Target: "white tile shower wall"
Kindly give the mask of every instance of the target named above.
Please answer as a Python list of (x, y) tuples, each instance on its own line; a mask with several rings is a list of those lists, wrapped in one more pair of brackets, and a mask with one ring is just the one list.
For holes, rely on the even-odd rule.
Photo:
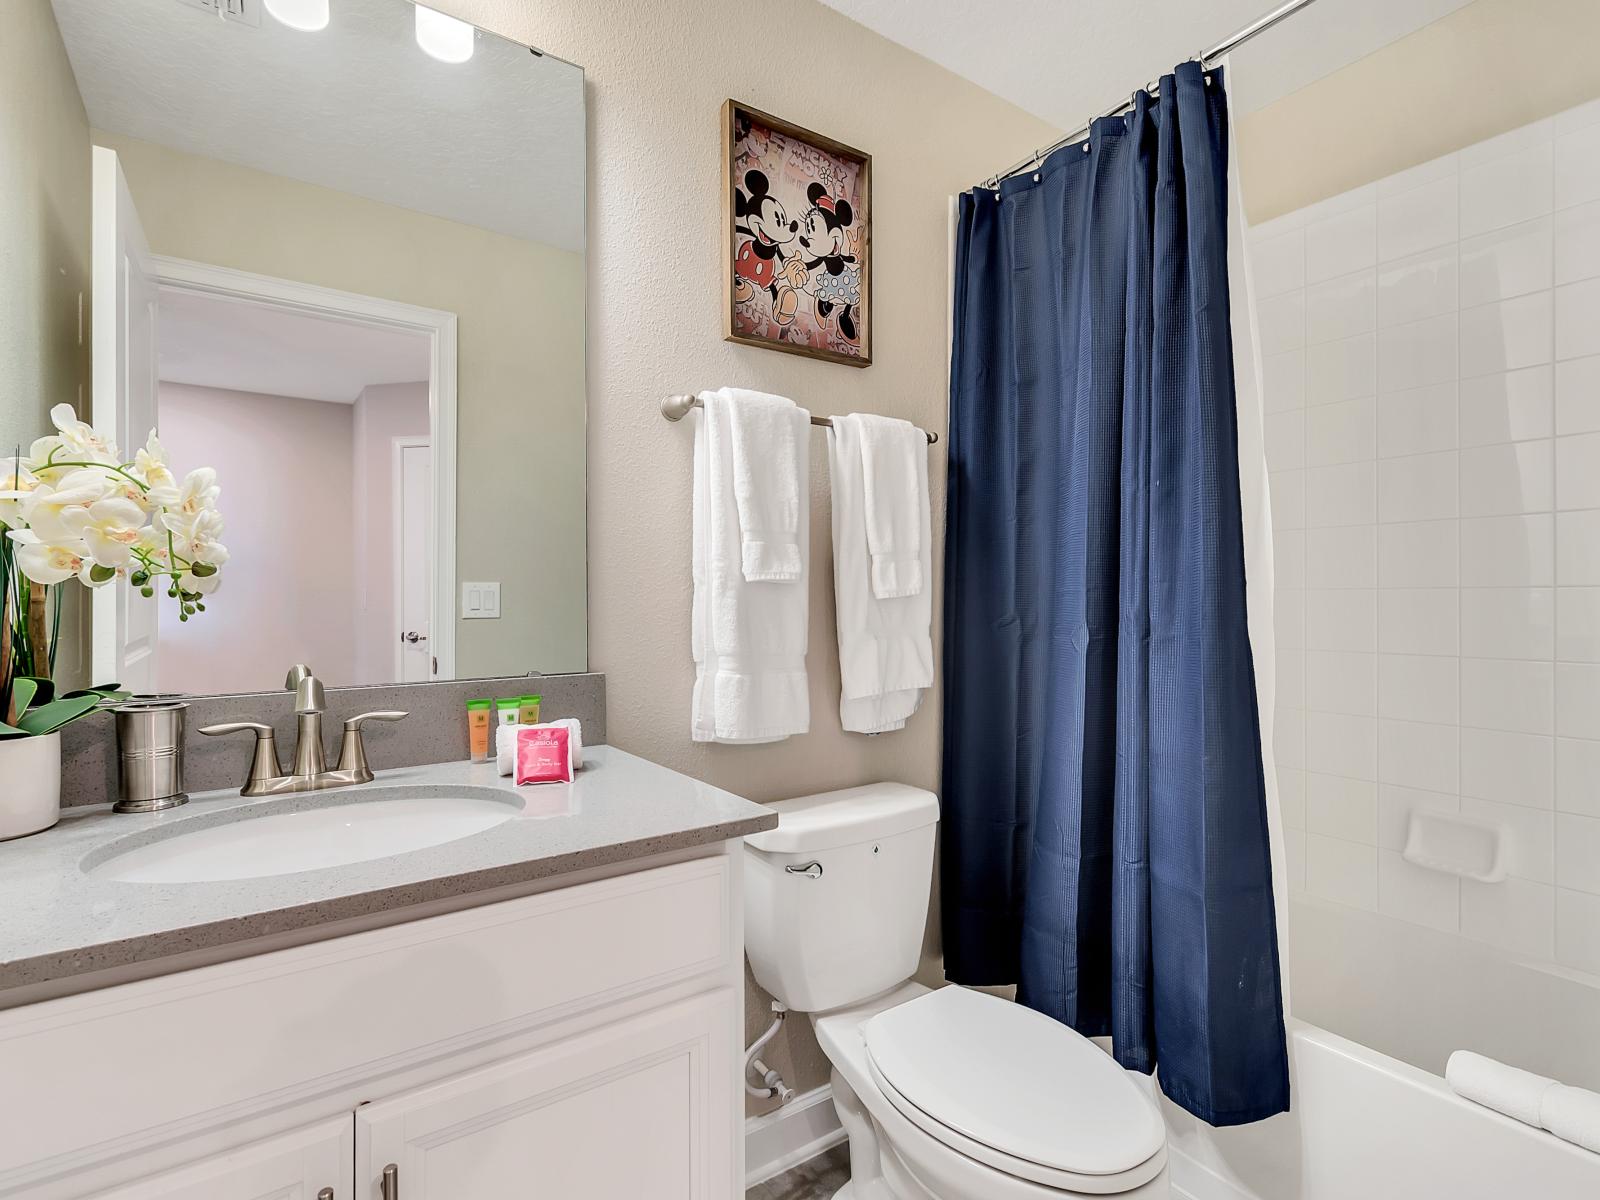
[[(1600, 976), (1600, 105), (1535, 124), (1255, 228), (1250, 239), (1264, 359), (1268, 457), (1278, 562), (1279, 758), (1291, 888)], [(1401, 857), (1410, 813), (1424, 808), (1496, 823), (1510, 842), (1510, 877), (1502, 884), (1478, 884), (1416, 867)]]

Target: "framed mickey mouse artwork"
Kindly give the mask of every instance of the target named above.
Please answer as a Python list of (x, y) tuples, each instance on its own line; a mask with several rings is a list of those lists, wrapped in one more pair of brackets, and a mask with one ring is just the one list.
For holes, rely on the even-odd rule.
[(723, 211), (724, 279), (728, 289), (724, 332), (727, 340), (863, 367), (871, 363), (870, 246), (871, 211), (869, 155), (729, 99), (722, 108), (725, 170)]

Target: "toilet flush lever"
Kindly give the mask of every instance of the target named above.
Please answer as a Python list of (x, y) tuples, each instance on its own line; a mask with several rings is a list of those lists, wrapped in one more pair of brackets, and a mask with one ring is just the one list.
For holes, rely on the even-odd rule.
[(820, 878), (823, 874), (823, 868), (819, 861), (813, 861), (803, 865), (786, 865), (785, 869), (787, 873), (804, 875), (811, 879)]

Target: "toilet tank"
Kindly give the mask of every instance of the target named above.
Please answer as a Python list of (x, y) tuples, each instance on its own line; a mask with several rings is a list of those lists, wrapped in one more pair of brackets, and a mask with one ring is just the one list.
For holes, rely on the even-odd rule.
[(883, 783), (780, 801), (770, 806), (780, 815), (778, 827), (746, 837), (746, 950), (756, 981), (779, 1001), (798, 1011), (815, 1014), (866, 999), (908, 980), (918, 968), (928, 907), (938, 810), (936, 795), (904, 784)]

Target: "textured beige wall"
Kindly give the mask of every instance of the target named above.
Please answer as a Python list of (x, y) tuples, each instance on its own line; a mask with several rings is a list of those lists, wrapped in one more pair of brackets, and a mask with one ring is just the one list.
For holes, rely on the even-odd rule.
[[(608, 675), (610, 738), (625, 748), (759, 801), (886, 778), (937, 786), (938, 702), (930, 700), (905, 731), (872, 738), (843, 734), (838, 723), (825, 448), (820, 432), (813, 440), (810, 668), (812, 733), (767, 747), (695, 746), (688, 737), (691, 432), (663, 421), (656, 406), (667, 393), (734, 384), (778, 392), (820, 413), (871, 409), (945, 429), (948, 197), (1055, 136), (1054, 129), (810, 0), (647, 0), (627, 5), (586, 0), (446, 0), (440, 7), (580, 64), (586, 69), (591, 163), (589, 198), (589, 537), (591, 664)], [(857, 369), (722, 342), (719, 204), (722, 174), (718, 109), (731, 96), (873, 154), (874, 365)], [(773, 1061), (799, 1089), (826, 1081), (823, 1062), (804, 1019), (793, 1021)], [(943, 445), (932, 451), (936, 528), (942, 527)], [(766, 998), (750, 989), (748, 1021), (752, 1034), (766, 1022)]]
[(153, 252), (454, 312), (458, 322), (457, 579), (502, 581), (502, 619), (457, 621), (457, 674), (460, 678), (537, 670), (553, 673), (585, 669), (586, 616), (583, 565), (584, 448), (583, 259), (578, 254), (96, 130), (95, 140), (118, 151)]
[[(67, 401), (86, 413), (89, 400), (88, 305), (90, 238), (90, 136), (85, 114), (48, 0), (7, 0), (0, 43), (0, 288), (0, 456), (26, 446), (49, 429), (48, 410)], [(87, 610), (80, 587), (67, 587), (57, 679), (74, 687), (87, 682)]]
[(1600, 4), (1592, 0), (1479, 0), (1264, 108), (1238, 119), (1237, 140), (1248, 220), (1256, 224), (1561, 111), (1600, 95)]

